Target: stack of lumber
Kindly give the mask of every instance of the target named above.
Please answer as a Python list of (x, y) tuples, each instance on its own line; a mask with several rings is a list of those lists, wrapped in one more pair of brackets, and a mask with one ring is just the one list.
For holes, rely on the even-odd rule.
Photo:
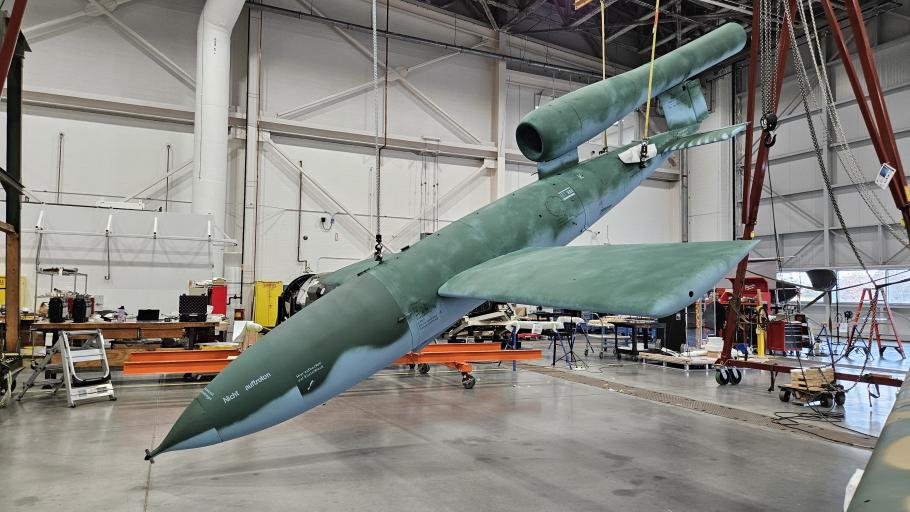
[(809, 389), (820, 389), (825, 387), (834, 383), (835, 379), (834, 374), (834, 369), (829, 365), (824, 367), (817, 367), (797, 369), (791, 370), (791, 386)]

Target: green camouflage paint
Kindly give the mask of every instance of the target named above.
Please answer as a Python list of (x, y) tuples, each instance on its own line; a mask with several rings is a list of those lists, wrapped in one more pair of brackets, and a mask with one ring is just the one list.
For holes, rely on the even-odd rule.
[[(322, 403), (384, 367), (408, 351), (419, 349), (483, 300), (473, 298), (441, 297), (437, 291), (454, 276), (501, 256), (528, 248), (566, 245), (606, 213), (666, 161), (671, 152), (668, 147), (694, 132), (696, 125), (651, 138), (661, 150), (643, 166), (624, 164), (617, 156), (625, 147), (577, 165), (566, 165), (560, 170), (541, 174), (540, 179), (460, 219), (401, 252), (385, 256), (382, 262), (364, 260), (323, 278), (322, 283), (338, 287), (284, 322), (245, 352), (212, 381), (186, 409), (159, 446), (147, 453), (147, 459), (166, 451), (210, 445), (267, 428)], [(677, 78), (679, 83), (743, 47), (745, 36), (741, 26), (725, 26), (706, 36), (716, 48), (701, 59), (694, 58), (689, 44), (681, 55), (682, 63), (660, 73), (662, 87)], [(626, 98), (610, 94), (591, 98), (591, 112), (629, 112), (643, 101), (640, 91), (634, 91)], [(652, 296), (685, 293), (688, 289), (667, 289), (654, 282)], [(626, 92), (632, 89), (624, 82), (610, 79)], [(660, 61), (673, 63), (673, 52)], [(585, 122), (585, 131), (595, 125)], [(558, 106), (562, 98), (549, 104)]]

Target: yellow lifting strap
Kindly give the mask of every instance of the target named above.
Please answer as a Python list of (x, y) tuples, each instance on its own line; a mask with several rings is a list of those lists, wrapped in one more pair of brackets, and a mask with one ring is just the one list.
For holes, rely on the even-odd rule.
[(655, 8), (654, 21), (652, 31), (652, 41), (650, 61), (649, 72), (647, 98), (644, 129), (642, 140), (647, 142), (649, 131), (649, 119), (651, 102), (653, 74), (655, 56), (657, 32), (659, 20), (660, 8), (660, 0), (656, 0)]

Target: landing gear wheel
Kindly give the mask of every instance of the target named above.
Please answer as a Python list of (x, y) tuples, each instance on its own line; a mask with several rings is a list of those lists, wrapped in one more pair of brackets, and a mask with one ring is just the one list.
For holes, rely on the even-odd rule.
[(780, 401), (785, 402), (789, 402), (791, 394), (791, 392), (787, 389), (781, 389), (779, 392), (779, 397)]
[(731, 368), (727, 372), (729, 379), (729, 383), (732, 385), (736, 385), (740, 383), (742, 379), (743, 374), (739, 369)]
[(421, 363), (417, 365), (417, 369), (420, 374), (428, 374), (430, 370), (430, 365), (427, 363)]
[(834, 395), (834, 403), (840, 406), (843, 406), (846, 400), (846, 395), (844, 391), (837, 391)]
[(718, 384), (722, 386), (727, 385), (730, 381), (726, 371), (723, 369), (719, 369), (715, 371), (715, 379)]
[(416, 364), (408, 364), (408, 368), (411, 370), (414, 370), (416, 368)]
[(471, 389), (475, 386), (476, 382), (475, 377), (469, 374), (464, 374), (463, 377), (462, 384), (465, 389)]
[(600, 360), (601, 359), (604, 359), (604, 353), (605, 352), (601, 351), (598, 356)]

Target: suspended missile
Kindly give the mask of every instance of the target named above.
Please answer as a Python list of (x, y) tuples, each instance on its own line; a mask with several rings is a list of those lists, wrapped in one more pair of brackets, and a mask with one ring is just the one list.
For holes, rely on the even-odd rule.
[(330, 291), (293, 315), (244, 352), (198, 394), (157, 447), (145, 453), (147, 460), (164, 452), (212, 445), (250, 434), (289, 419), (328, 400), (385, 367), (407, 352), (417, 351), (482, 302), (492, 300), (604, 312), (664, 316), (681, 309), (715, 285), (755, 244), (751, 241), (575, 247), (563, 247), (608, 212), (666, 161), (674, 150), (729, 139), (745, 129), (739, 125), (703, 133), (695, 133), (708, 111), (698, 82), (686, 80), (742, 49), (745, 41), (744, 29), (731, 23), (663, 57), (655, 63), (655, 77), (669, 131), (650, 138), (655, 155), (641, 163), (626, 163), (622, 155), (637, 142), (579, 164), (575, 147), (645, 100), (641, 69), (578, 90), (524, 117), (517, 134), (523, 153), (540, 162), (538, 180), (450, 224), (399, 253), (386, 255), (380, 262), (370, 258), (323, 277), (321, 285)]
[[(614, 124), (647, 101), (649, 63), (635, 69), (569, 93), (529, 113), (517, 127), (516, 136), (519, 149), (530, 160), (539, 162), (552, 160), (574, 150), (580, 145)], [(651, 95), (658, 96), (718, 63), (738, 53), (745, 43), (747, 35), (741, 26), (731, 22), (655, 60)]]

